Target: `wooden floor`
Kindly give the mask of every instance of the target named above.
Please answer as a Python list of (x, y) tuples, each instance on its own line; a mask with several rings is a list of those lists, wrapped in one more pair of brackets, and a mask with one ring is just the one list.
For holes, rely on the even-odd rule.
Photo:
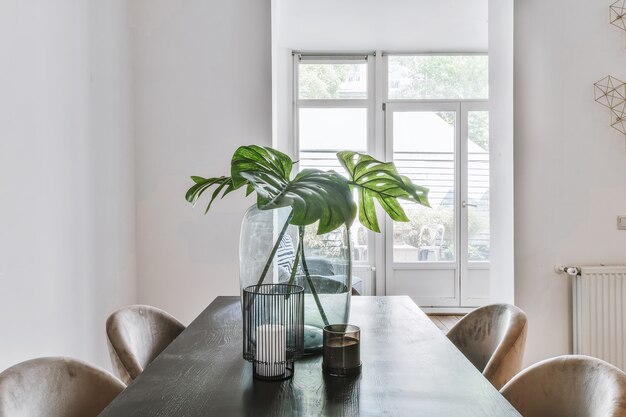
[(446, 333), (464, 316), (460, 315), (439, 315), (434, 314), (428, 316), (434, 324), (441, 330)]

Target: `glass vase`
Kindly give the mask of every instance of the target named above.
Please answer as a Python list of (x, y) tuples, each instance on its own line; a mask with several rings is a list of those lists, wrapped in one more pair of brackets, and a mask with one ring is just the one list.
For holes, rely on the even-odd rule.
[(323, 329), (326, 325), (348, 323), (352, 285), (349, 229), (343, 226), (327, 234), (317, 235), (317, 224), (306, 226), (295, 226), (288, 223), (291, 211), (290, 207), (271, 210), (260, 210), (254, 205), (246, 213), (241, 227), (240, 244), (240, 283), (241, 291), (250, 285), (273, 284), (292, 284), (304, 287), (304, 354), (321, 353), (323, 345)]

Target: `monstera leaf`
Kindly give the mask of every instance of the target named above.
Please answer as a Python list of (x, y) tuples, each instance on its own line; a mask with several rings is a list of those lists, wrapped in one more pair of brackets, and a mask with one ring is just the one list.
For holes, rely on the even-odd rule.
[[(186, 200), (195, 205), (199, 197), (208, 189), (215, 185), (216, 187), (213, 193), (205, 211), (205, 215), (209, 211), (210, 207), (221, 191), (223, 191), (222, 198), (226, 195), (246, 184), (245, 182), (241, 183), (237, 186), (234, 185), (231, 178), (225, 176), (210, 178), (205, 178), (197, 176), (192, 176), (191, 178), (195, 184), (186, 192)], [(249, 183), (247, 187), (246, 196), (250, 194), (253, 190)]]
[(328, 233), (344, 224), (350, 228), (356, 216), (356, 205), (353, 200), (350, 188), (345, 178), (333, 171), (324, 171), (312, 169), (304, 169), (290, 181), (289, 176), (293, 163), (288, 156), (272, 149), (253, 146), (239, 148), (235, 153), (232, 160), (231, 171), (234, 187), (249, 183), (257, 193), (257, 206), (261, 209), (270, 209), (282, 207), (292, 207), (293, 216), (290, 223), (296, 225), (303, 226), (319, 222), (317, 234)]
[(194, 204), (206, 190), (215, 187), (206, 210), (208, 211), (216, 198), (222, 193), (222, 197), (247, 184), (247, 194), (255, 190), (257, 196), (257, 206), (261, 209), (272, 209), (282, 207), (292, 207), (291, 224), (302, 226), (309, 225), (319, 221), (317, 234), (328, 233), (344, 224), (349, 228), (356, 217), (356, 205), (346, 178), (333, 171), (325, 171), (310, 169), (302, 170), (295, 178), (290, 179), (293, 162), (288, 156), (274, 149), (251, 145), (238, 148), (234, 154), (231, 163), (231, 177), (224, 176), (212, 178), (192, 177), (195, 184), (187, 192), (186, 199)]
[(395, 221), (405, 222), (409, 220), (398, 199), (409, 201), (429, 207), (427, 196), (429, 190), (413, 183), (408, 177), (399, 175), (394, 164), (381, 162), (368, 155), (350, 151), (344, 151), (336, 153), (341, 164), (348, 173), (351, 186), (357, 189), (358, 196), (359, 220), (366, 228), (380, 233), (374, 200), (378, 202), (385, 212)]
[(215, 186), (206, 210), (207, 212), (220, 193), (222, 197), (246, 185), (246, 196), (254, 191), (257, 195), (257, 206), (261, 209), (272, 209), (282, 207), (292, 207), (292, 212), (289, 223), (303, 227), (319, 221), (318, 234), (328, 233), (344, 224), (349, 228), (356, 218), (357, 206), (354, 201), (352, 190), (357, 189), (359, 220), (364, 227), (380, 233), (374, 200), (378, 202), (385, 212), (395, 221), (409, 221), (399, 201), (404, 200), (428, 206), (428, 190), (413, 183), (408, 177), (399, 175), (393, 163), (384, 163), (368, 155), (347, 151), (337, 153), (337, 157), (348, 174), (347, 178), (335, 172), (310, 169), (303, 170), (291, 179), (293, 162), (290, 157), (272, 148), (251, 145), (238, 148), (234, 154), (231, 163), (231, 175), (211, 178), (191, 177), (195, 184), (187, 191), (186, 199), (194, 204), (205, 191)]

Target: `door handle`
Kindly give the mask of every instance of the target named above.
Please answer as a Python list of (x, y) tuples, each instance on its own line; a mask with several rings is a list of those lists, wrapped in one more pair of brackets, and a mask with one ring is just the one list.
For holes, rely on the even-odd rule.
[(462, 206), (463, 208), (470, 207), (477, 207), (477, 205), (475, 204), (469, 203), (466, 201), (462, 201)]

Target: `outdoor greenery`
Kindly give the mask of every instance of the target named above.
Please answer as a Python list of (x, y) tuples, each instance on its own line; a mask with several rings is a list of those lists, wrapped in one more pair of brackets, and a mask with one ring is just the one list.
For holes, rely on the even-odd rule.
[[(395, 56), (388, 57), (389, 67), (389, 98), (397, 99), (488, 99), (488, 57), (484, 55), (439, 55)], [(342, 86), (345, 86), (351, 74), (365, 70), (365, 65), (359, 64), (299, 64), (299, 81), (300, 99), (342, 99)], [(474, 112), (469, 124), (469, 138), (485, 150), (489, 150), (488, 137), (488, 112)], [(453, 113), (442, 112), (437, 114), (448, 123), (453, 124)]]
[(428, 55), (406, 56), (389, 56), (390, 99), (488, 99), (488, 57), (484, 55)]
[(340, 88), (347, 80), (350, 73), (353, 70), (352, 65), (342, 64), (300, 64), (298, 74), (300, 89), (300, 98), (307, 99), (336, 99), (341, 98), (339, 94)]
[(484, 151), (489, 151), (489, 111), (471, 111), (468, 123), (468, 136), (470, 140), (480, 146)]
[[(409, 221), (408, 223), (399, 223), (394, 225), (394, 243), (405, 244), (418, 248), (426, 243), (420, 241), (420, 234), (423, 228), (435, 225), (443, 225), (445, 229), (444, 238), (444, 243), (439, 260), (454, 260), (455, 245), (454, 224), (453, 218), (454, 212), (452, 207), (439, 206), (429, 210), (424, 210), (419, 207), (409, 208), (406, 211)], [(488, 260), (489, 254), (489, 250), (488, 239), (481, 239), (481, 234), (489, 228), (488, 220), (483, 214), (476, 210), (469, 210), (468, 215), (468, 259), (472, 261)]]
[[(488, 57), (484, 55), (392, 55), (388, 57), (389, 73), (389, 98), (394, 99), (488, 99)], [(300, 98), (330, 99), (342, 98), (340, 94), (342, 89), (351, 74), (363, 71), (361, 76), (365, 77), (366, 66), (362, 64), (310, 64), (300, 63), (298, 72), (299, 82)]]
[(313, 255), (330, 259), (335, 258), (340, 258), (343, 256), (342, 252), (344, 244), (345, 238), (343, 235), (343, 229), (337, 229), (329, 233), (322, 235), (317, 234), (314, 228), (306, 228), (305, 233), (304, 240), (306, 247), (310, 248)]

